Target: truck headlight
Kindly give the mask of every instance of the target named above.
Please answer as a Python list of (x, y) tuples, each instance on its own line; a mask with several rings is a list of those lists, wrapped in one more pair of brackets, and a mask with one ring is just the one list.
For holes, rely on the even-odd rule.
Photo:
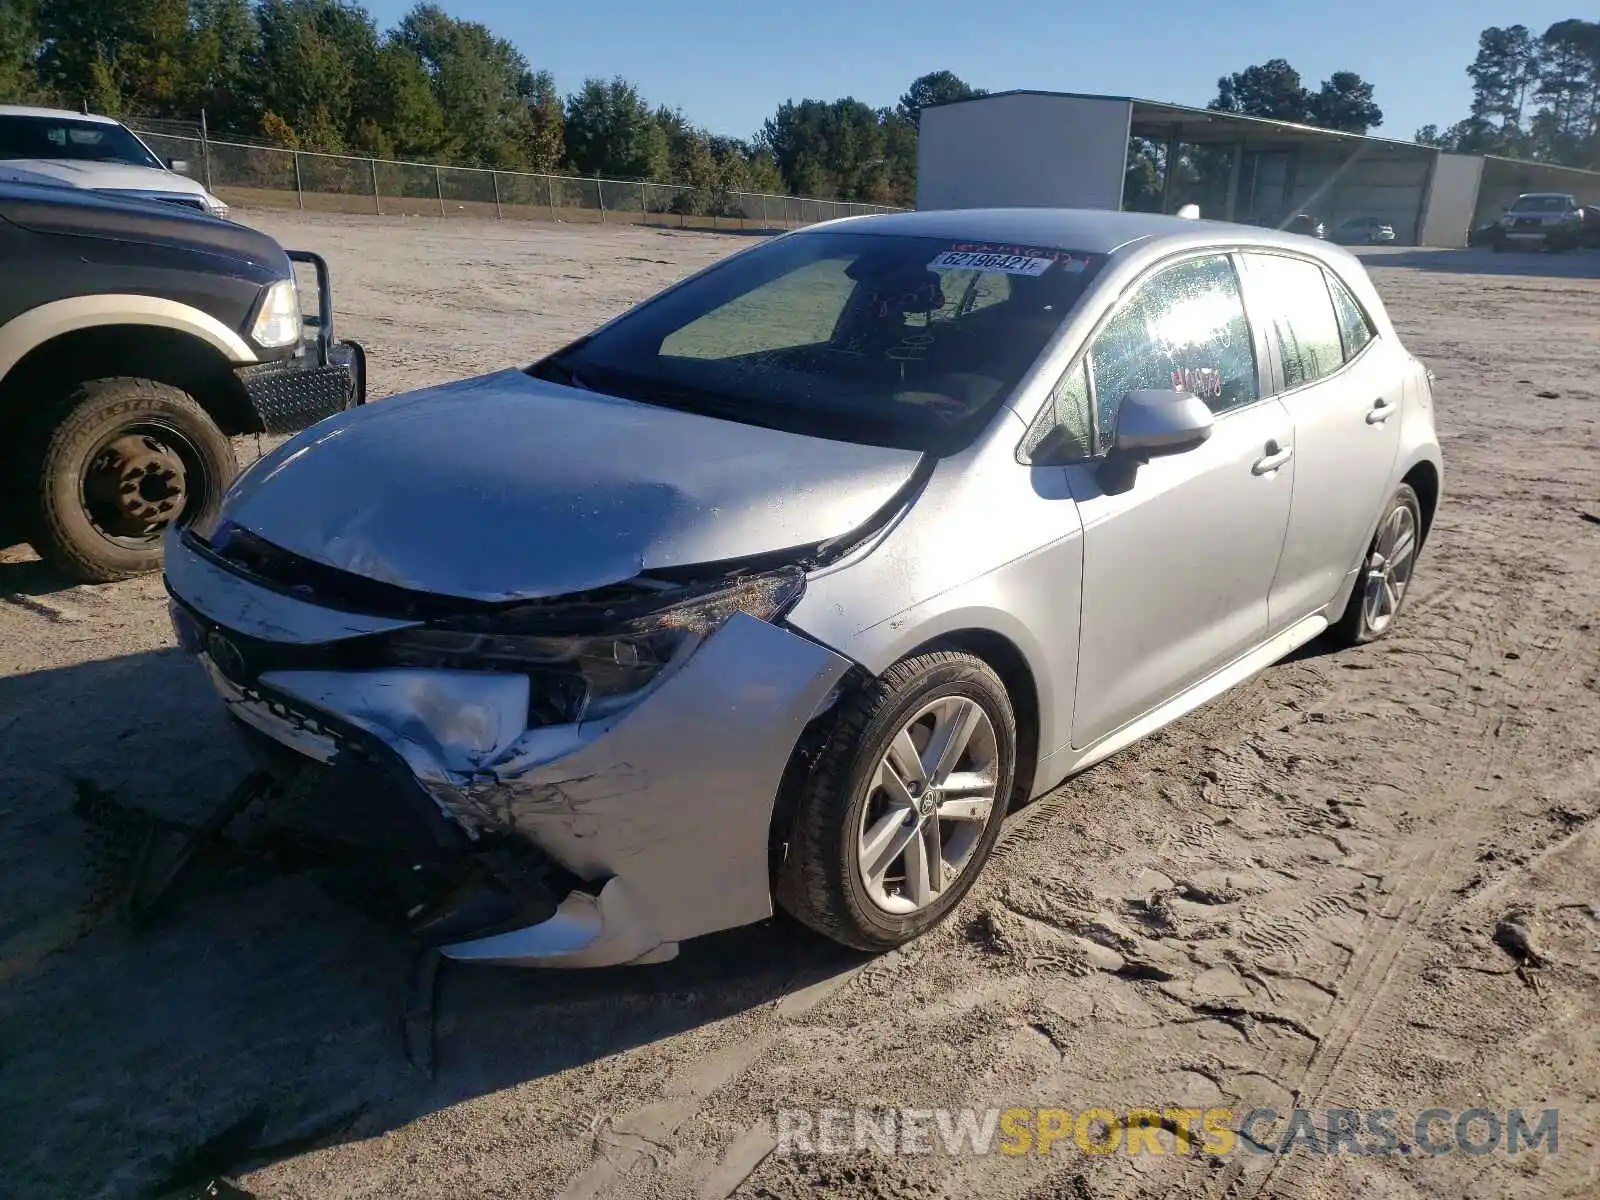
[(277, 280), (268, 287), (251, 331), (251, 338), (259, 346), (269, 349), (278, 349), (298, 343), (302, 334), (302, 322), (298, 292), (293, 279)]
[[(496, 613), (449, 619), (387, 636), (385, 658), (394, 665), (525, 674), (532, 680), (529, 725), (570, 723), (609, 715), (631, 705), (729, 618), (740, 612), (770, 622), (790, 610), (804, 591), (805, 578), (799, 568), (787, 568), (693, 591), (688, 597), (664, 603), (647, 612), (620, 614), (616, 607), (552, 604), (522, 606)], [(574, 632), (556, 632), (562, 626), (574, 627)]]

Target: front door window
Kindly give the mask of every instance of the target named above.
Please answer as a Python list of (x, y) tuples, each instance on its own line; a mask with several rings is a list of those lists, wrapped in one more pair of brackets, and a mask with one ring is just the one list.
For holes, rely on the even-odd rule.
[(1089, 360), (1102, 449), (1110, 448), (1120, 401), (1128, 392), (1143, 389), (1186, 391), (1203, 399), (1218, 415), (1258, 400), (1259, 382), (1254, 347), (1234, 269), (1228, 256), (1216, 255), (1184, 261), (1155, 274), (1118, 310), (1092, 343)]

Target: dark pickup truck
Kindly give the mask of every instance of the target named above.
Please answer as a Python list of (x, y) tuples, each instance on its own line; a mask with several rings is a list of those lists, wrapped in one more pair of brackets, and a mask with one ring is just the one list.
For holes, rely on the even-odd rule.
[(1518, 197), (1495, 225), (1488, 241), (1494, 251), (1537, 249), (1558, 252), (1584, 247), (1600, 246), (1600, 210), (1582, 205), (1573, 195), (1562, 193), (1527, 193)]
[[(334, 339), (328, 270), (316, 254), (286, 251), (260, 231), (156, 201), (113, 199), (74, 189), (0, 182), (0, 525), (15, 526), (44, 559), (75, 580), (104, 583), (159, 567), (162, 531), (171, 522), (195, 517), (216, 506), (238, 469), (229, 437), (247, 433), (288, 434), (365, 400), (365, 356), (358, 344)], [(304, 314), (295, 263), (316, 272), (317, 312)]]

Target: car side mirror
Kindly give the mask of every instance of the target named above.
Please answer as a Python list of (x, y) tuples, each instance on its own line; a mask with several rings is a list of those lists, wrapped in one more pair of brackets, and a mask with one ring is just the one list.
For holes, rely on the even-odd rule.
[(1184, 453), (1196, 448), (1210, 438), (1214, 423), (1213, 414), (1203, 401), (1190, 393), (1172, 390), (1136, 390), (1126, 394), (1118, 410), (1114, 442), (1101, 467), (1100, 482), (1109, 495), (1131, 488), (1139, 467), (1153, 458)]
[(190, 165), (187, 160), (177, 159), (169, 159), (167, 164), (170, 170), (176, 173), (187, 175), (190, 169)]

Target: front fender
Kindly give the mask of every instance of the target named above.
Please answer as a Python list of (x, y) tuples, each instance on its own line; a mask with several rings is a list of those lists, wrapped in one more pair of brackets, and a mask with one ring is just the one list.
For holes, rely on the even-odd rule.
[(1082, 538), (1073, 535), (861, 629), (839, 620), (840, 607), (828, 601), (825, 589), (816, 586), (789, 619), (789, 623), (876, 675), (929, 643), (976, 631), (1008, 641), (1026, 663), (1034, 683), (1040, 763), (1069, 739), (1072, 717), (1071, 688), (1077, 672), (1081, 588)]
[(59, 336), (92, 327), (119, 326), (143, 326), (172, 330), (189, 334), (223, 355), (234, 366), (257, 362), (257, 355), (239, 334), (202, 310), (165, 298), (128, 294), (99, 294), (58, 299), (23, 312), (0, 328), (0, 380), (29, 353)]

